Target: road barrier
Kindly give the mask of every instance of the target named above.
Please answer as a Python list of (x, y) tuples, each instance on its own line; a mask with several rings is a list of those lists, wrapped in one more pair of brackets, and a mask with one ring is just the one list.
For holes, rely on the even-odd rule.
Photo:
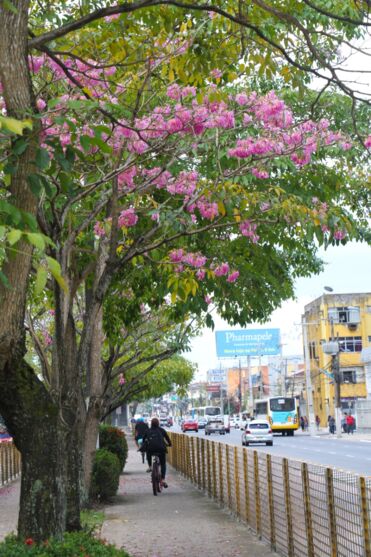
[(12, 442), (0, 442), (0, 487), (5, 485), (9, 483), (18, 477), (21, 471), (21, 459), (20, 454)]
[(371, 515), (371, 478), (358, 476), (352, 473), (319, 465), (291, 460), (249, 448), (239, 447), (194, 436), (171, 432), (172, 447), (169, 451), (169, 463), (211, 497), (231, 510), (237, 516), (248, 523), (260, 538), (269, 542), (273, 550), (290, 557), (371, 557), (370, 527)]

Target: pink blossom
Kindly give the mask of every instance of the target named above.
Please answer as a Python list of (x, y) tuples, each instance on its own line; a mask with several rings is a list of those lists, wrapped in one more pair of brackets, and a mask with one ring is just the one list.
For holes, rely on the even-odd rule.
[(196, 273), (196, 278), (197, 276), (198, 280), (202, 280), (204, 279), (206, 274), (204, 270), (203, 269), (199, 269)]
[(256, 233), (257, 225), (248, 220), (244, 220), (240, 225), (240, 230), (242, 235), (248, 237), (253, 243), (257, 243), (259, 239), (259, 237)]
[(119, 385), (124, 385), (126, 381), (122, 373), (120, 374), (119, 375), (119, 379), (118, 381)]
[(221, 70), (216, 68), (216, 69), (211, 70), (210, 75), (214, 78), (216, 79), (221, 77), (222, 76), (222, 72)]
[(181, 97), (181, 89), (179, 85), (175, 83), (171, 85), (170, 85), (167, 90), (167, 96), (172, 99), (177, 100), (179, 100)]
[(138, 217), (135, 213), (135, 212), (134, 208), (130, 208), (122, 211), (119, 216), (118, 221), (118, 225), (120, 228), (125, 227), (130, 227), (134, 226), (137, 222), (138, 221)]
[(205, 265), (207, 258), (204, 256), (198, 253), (188, 253), (183, 256), (182, 261), (182, 262), (197, 268), (197, 267), (201, 267)]
[(41, 111), (45, 109), (46, 105), (46, 103), (42, 98), (38, 98), (36, 102), (37, 109)]
[(210, 296), (206, 295), (205, 295), (204, 299), (206, 303), (207, 305), (208, 303), (208, 305), (212, 303), (212, 298)]
[(227, 275), (229, 272), (229, 264), (225, 262), (226, 263), (222, 263), (220, 266), (216, 267), (215, 271), (214, 271), (216, 276), (220, 277), (221, 276)]
[(365, 143), (366, 148), (371, 148), (371, 135), (370, 135), (366, 138)]
[(180, 263), (182, 260), (184, 255), (184, 251), (181, 247), (180, 249), (176, 249), (171, 251), (169, 254), (169, 258), (171, 262), (176, 263)]
[(334, 239), (339, 240), (341, 240), (345, 238), (346, 236), (346, 232), (344, 230), (338, 229), (334, 231)]
[(106, 233), (106, 232), (103, 225), (100, 221), (97, 221), (94, 226), (94, 232), (96, 236), (100, 237), (104, 237)]
[(154, 213), (151, 216), (151, 220), (158, 222), (159, 222), (160, 218), (160, 216), (158, 212)]
[(116, 20), (121, 17), (119, 16), (122, 14), (112, 14), (114, 15), (106, 16), (104, 19), (105, 21), (109, 23), (110, 22)]
[(216, 202), (209, 202), (203, 199), (201, 199), (197, 201), (196, 206), (200, 212), (201, 216), (206, 219), (211, 220), (212, 220), (217, 216), (219, 212), (218, 205)]
[(120, 190), (123, 189), (123, 185), (126, 185), (128, 189), (134, 189), (135, 187), (134, 181), (133, 181), (135, 176), (137, 175), (137, 169), (135, 165), (120, 173), (117, 177), (118, 181), (118, 186)]
[(50, 315), (53, 316), (55, 315), (55, 310), (54, 309), (50, 309), (49, 312)]
[(235, 98), (236, 102), (241, 106), (245, 105), (247, 104), (249, 100), (247, 95), (244, 93), (240, 93), (242, 94), (237, 94)]
[(256, 177), (260, 179), (267, 179), (269, 176), (268, 172), (263, 170), (259, 170), (259, 169), (254, 167), (254, 168), (251, 169), (251, 173)]
[(270, 209), (271, 206), (269, 202), (262, 202), (260, 205), (260, 209), (263, 213), (264, 212)]
[(324, 224), (321, 227), (322, 232), (325, 233), (329, 232), (330, 231), (328, 226)]
[(234, 283), (238, 278), (240, 273), (236, 270), (229, 275), (226, 280), (230, 283)]
[(40, 332), (42, 334), (45, 346), (49, 346), (51, 345), (53, 341), (52, 338), (49, 333), (45, 330), (44, 330)]

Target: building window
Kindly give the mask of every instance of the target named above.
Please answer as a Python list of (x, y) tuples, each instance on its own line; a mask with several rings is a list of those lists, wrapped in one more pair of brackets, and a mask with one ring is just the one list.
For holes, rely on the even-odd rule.
[(341, 377), (342, 383), (350, 383), (354, 384), (357, 383), (357, 377), (356, 370), (352, 369), (347, 369), (349, 370), (341, 370)]
[(330, 322), (337, 323), (344, 323), (348, 324), (353, 323), (360, 323), (360, 308), (353, 306), (346, 306), (342, 307), (334, 307), (328, 308), (328, 318)]
[(309, 344), (309, 351), (310, 359), (316, 359), (317, 357), (316, 346), (316, 342), (314, 341), (310, 341)]
[(360, 336), (356, 336), (352, 337), (337, 337), (336, 340), (339, 344), (339, 351), (342, 352), (361, 352), (362, 350), (362, 337)]

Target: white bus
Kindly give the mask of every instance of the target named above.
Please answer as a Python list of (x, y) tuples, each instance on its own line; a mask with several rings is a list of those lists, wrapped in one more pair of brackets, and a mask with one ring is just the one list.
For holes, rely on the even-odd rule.
[(191, 408), (190, 412), (192, 416), (193, 417), (197, 419), (201, 417), (207, 419), (213, 417), (222, 415), (221, 414), (221, 407), (217, 406), (204, 406), (200, 407), (197, 407)]
[(264, 419), (270, 422), (273, 432), (280, 432), (284, 435), (294, 435), (294, 431), (298, 429), (299, 425), (298, 416), (298, 407), (297, 400), (293, 397), (272, 397), (262, 400), (256, 400), (254, 403), (254, 417), (258, 419)]

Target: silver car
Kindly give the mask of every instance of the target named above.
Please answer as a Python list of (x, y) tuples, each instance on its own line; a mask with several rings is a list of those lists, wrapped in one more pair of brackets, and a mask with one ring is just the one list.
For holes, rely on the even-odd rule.
[(273, 446), (273, 434), (270, 423), (267, 420), (258, 420), (253, 420), (247, 424), (245, 430), (242, 434), (242, 446), (248, 446), (252, 443), (264, 443), (268, 446)]

